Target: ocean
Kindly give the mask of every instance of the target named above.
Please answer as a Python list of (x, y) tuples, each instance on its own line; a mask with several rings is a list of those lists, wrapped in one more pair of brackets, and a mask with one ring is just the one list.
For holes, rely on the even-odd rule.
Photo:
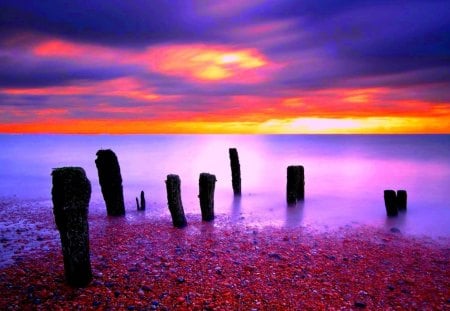
[[(395, 227), (407, 234), (434, 237), (450, 237), (450, 135), (27, 135), (6, 135), (0, 135), (0, 200), (15, 199), (44, 202), (51, 210), (51, 173), (53, 168), (68, 166), (82, 166), (92, 184), (91, 213), (106, 214), (95, 165), (96, 153), (99, 149), (112, 149), (118, 157), (121, 169), (127, 217), (131, 219), (138, 216), (135, 200), (141, 190), (145, 191), (147, 203), (146, 217), (151, 221), (152, 217), (166, 217), (170, 221), (164, 180), (168, 174), (178, 174), (181, 179), (182, 202), (189, 222), (189, 216), (200, 214), (198, 191), (199, 174), (203, 172), (215, 174), (217, 178), (215, 194), (215, 213), (232, 221), (252, 226), (268, 226), (287, 227), (306, 226), (319, 230), (337, 229), (343, 226), (364, 225), (390, 228)], [(294, 206), (286, 206), (286, 168), (290, 165), (303, 165), (305, 169), (305, 200)], [(385, 189), (406, 190), (408, 194), (408, 210), (394, 218), (387, 218), (382, 194)], [(238, 150), (241, 167), (242, 187), (242, 198), (234, 198), (232, 190), (228, 149), (233, 147)]]

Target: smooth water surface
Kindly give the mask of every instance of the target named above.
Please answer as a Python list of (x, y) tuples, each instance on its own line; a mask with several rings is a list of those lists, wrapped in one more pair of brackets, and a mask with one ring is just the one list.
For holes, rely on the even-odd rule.
[[(178, 174), (182, 182), (182, 200), (186, 214), (200, 214), (198, 198), (198, 177), (201, 172), (208, 172), (216, 175), (215, 211), (236, 221), (251, 225), (300, 226), (308, 225), (319, 229), (335, 228), (349, 224), (366, 224), (378, 226), (397, 227), (409, 234), (450, 237), (450, 135), (0, 135), (0, 197), (43, 200), (51, 200), (51, 168), (66, 166), (80, 166), (84, 168), (92, 184), (91, 213), (106, 213), (99, 186), (95, 161), (97, 149), (112, 149), (118, 156), (121, 168), (128, 217), (136, 216), (135, 198), (142, 189), (146, 192), (147, 205), (146, 217), (162, 216), (169, 217), (164, 180), (168, 174)], [(305, 166), (306, 186), (306, 200), (290, 208), (285, 203), (286, 169), (287, 165), (301, 165)], [(395, 218), (387, 219), (383, 199), (383, 189), (404, 189), (408, 191), (408, 212)], [(239, 200), (233, 197), (228, 151), (231, 146), (238, 149), (241, 166), (243, 196)]]

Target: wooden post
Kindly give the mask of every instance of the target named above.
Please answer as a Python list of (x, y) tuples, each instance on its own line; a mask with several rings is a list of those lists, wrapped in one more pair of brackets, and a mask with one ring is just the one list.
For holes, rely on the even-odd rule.
[(405, 190), (398, 190), (397, 193), (397, 207), (399, 211), (406, 211), (407, 207), (407, 191)]
[(144, 191), (141, 191), (140, 196), (141, 199), (140, 210), (145, 210), (146, 208), (146, 203)]
[(140, 211), (144, 211), (146, 207), (146, 204), (144, 191), (141, 191), (140, 196), (141, 200), (139, 204), (139, 200), (136, 196), (136, 200), (137, 210)]
[(305, 185), (304, 176), (304, 166), (287, 166), (287, 184), (286, 188), (287, 204), (295, 204), (297, 201), (304, 200), (304, 183)]
[(214, 196), (216, 176), (208, 173), (201, 173), (199, 179), (199, 195), (202, 218), (203, 221), (210, 221), (214, 219)]
[(391, 217), (393, 216), (397, 216), (398, 214), (397, 204), (396, 193), (394, 190), (384, 190), (384, 198), (387, 215), (387, 216)]
[(114, 152), (108, 149), (109, 150), (100, 150), (96, 153), (97, 157), (95, 161), (98, 171), (100, 187), (106, 204), (107, 212), (108, 216), (118, 216), (125, 215), (125, 210), (122, 183), (122, 179), (118, 160)]
[(229, 148), (229, 154), (230, 162), (232, 177), (232, 183), (233, 191), (235, 196), (240, 196), (241, 194), (241, 184), (240, 165), (239, 160), (238, 153), (236, 148)]
[(83, 287), (88, 285), (92, 279), (92, 274), (90, 261), (89, 242), (88, 213), (89, 204), (91, 193), (91, 185), (83, 169), (79, 167), (64, 167), (54, 169), (52, 173), (52, 191), (53, 211), (56, 225), (60, 234), (63, 256), (65, 275), (66, 280), (69, 285), (76, 287)]
[(167, 175), (166, 186), (167, 192), (168, 206), (172, 217), (172, 221), (174, 226), (179, 228), (186, 227), (187, 223), (184, 212), (181, 199), (181, 193), (180, 186), (181, 182), (178, 175), (171, 174)]

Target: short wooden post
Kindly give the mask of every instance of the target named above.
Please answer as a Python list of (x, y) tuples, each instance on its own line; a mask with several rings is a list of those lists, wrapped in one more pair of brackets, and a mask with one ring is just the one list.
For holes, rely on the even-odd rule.
[(186, 227), (187, 223), (184, 212), (181, 199), (181, 193), (180, 186), (181, 182), (178, 175), (171, 174), (167, 175), (166, 186), (167, 192), (168, 206), (172, 217), (172, 221), (174, 226), (179, 228)]
[(399, 211), (406, 211), (407, 207), (407, 191), (405, 190), (398, 190), (397, 193), (397, 207)]
[(203, 221), (210, 221), (214, 219), (214, 196), (216, 176), (208, 173), (201, 173), (199, 179), (199, 195), (202, 218)]
[(305, 195), (304, 186), (305, 183), (304, 178), (304, 166), (287, 166), (287, 178), (286, 195), (288, 204), (295, 204), (297, 201), (304, 200), (304, 193)]
[(393, 190), (384, 190), (384, 198), (387, 215), (388, 217), (397, 216), (398, 214), (397, 201), (396, 196), (396, 192)]
[(60, 234), (63, 256), (65, 275), (66, 280), (69, 285), (76, 287), (83, 287), (88, 285), (92, 279), (92, 274), (90, 261), (89, 242), (88, 211), (91, 192), (91, 185), (83, 169), (79, 167), (65, 167), (54, 169), (52, 173), (52, 191), (53, 211), (56, 225)]
[(232, 183), (233, 191), (235, 196), (240, 196), (241, 194), (241, 182), (240, 165), (239, 160), (238, 153), (236, 148), (229, 148), (229, 154), (230, 162), (232, 177)]
[(137, 210), (140, 211), (144, 211), (146, 208), (146, 204), (144, 191), (141, 191), (140, 196), (140, 202), (139, 204), (139, 200), (136, 196), (136, 200)]
[(100, 150), (96, 153), (97, 157), (95, 161), (98, 171), (99, 181), (104, 199), (106, 204), (107, 212), (108, 216), (120, 216), (125, 214), (121, 172), (117, 157), (113, 151), (108, 149), (109, 150)]

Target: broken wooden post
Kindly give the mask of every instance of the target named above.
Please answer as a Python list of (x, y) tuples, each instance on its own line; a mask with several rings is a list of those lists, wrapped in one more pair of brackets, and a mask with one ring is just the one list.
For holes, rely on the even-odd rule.
[(60, 235), (64, 263), (65, 277), (68, 284), (75, 287), (83, 287), (88, 285), (92, 279), (92, 274), (90, 260), (89, 243), (88, 210), (91, 193), (91, 185), (83, 169), (79, 167), (64, 167), (54, 169), (52, 173), (52, 191), (53, 211), (56, 225)]
[(203, 221), (210, 221), (214, 219), (214, 196), (216, 176), (208, 173), (201, 173), (199, 179), (199, 195), (201, 211)]
[(407, 191), (405, 190), (398, 190), (397, 193), (397, 207), (399, 211), (406, 211), (407, 207)]
[(167, 177), (166, 184), (168, 204), (169, 209), (172, 217), (172, 221), (174, 226), (179, 228), (186, 227), (187, 223), (184, 212), (181, 199), (181, 193), (180, 186), (181, 182), (179, 176), (170, 173)]
[(95, 161), (98, 171), (99, 181), (104, 199), (106, 204), (107, 212), (108, 216), (120, 216), (125, 214), (121, 172), (117, 157), (113, 151), (108, 149), (109, 150), (100, 150), (96, 153), (97, 157)]
[(232, 177), (232, 183), (233, 191), (235, 196), (240, 196), (241, 194), (241, 184), (240, 165), (239, 160), (238, 153), (236, 148), (229, 148), (229, 154), (230, 162)]
[(287, 202), (289, 204), (295, 204), (297, 201), (304, 200), (304, 166), (287, 166), (287, 184), (286, 188)]
[(145, 196), (144, 191), (141, 191), (140, 196), (141, 200), (140, 198), (140, 202), (139, 204), (139, 199), (136, 197), (137, 210), (140, 211), (141, 211), (145, 210), (146, 206)]
[(141, 191), (140, 195), (141, 199), (140, 209), (143, 210), (147, 209), (146, 208), (146, 203), (144, 191)]
[(384, 190), (384, 198), (387, 215), (388, 217), (397, 216), (398, 214), (397, 203), (396, 192), (393, 190)]

